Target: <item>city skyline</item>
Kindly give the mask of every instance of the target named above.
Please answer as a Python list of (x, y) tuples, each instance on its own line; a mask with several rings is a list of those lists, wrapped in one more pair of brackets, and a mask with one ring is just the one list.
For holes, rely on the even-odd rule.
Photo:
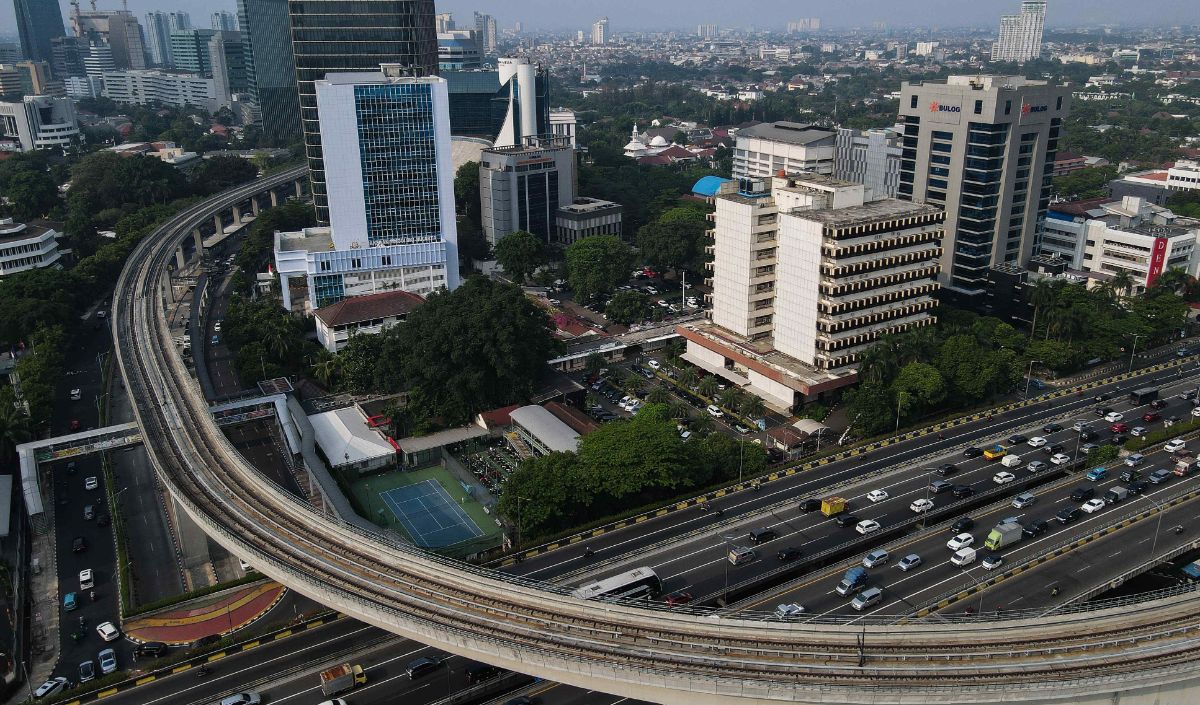
[[(468, 23), (474, 10), (494, 15), (503, 29), (520, 20), (526, 30), (589, 30), (592, 23), (604, 15), (610, 17), (612, 34), (643, 30), (656, 31), (680, 30), (694, 32), (697, 22), (744, 28), (783, 29), (788, 21), (801, 17), (821, 17), (823, 28), (869, 27), (875, 22), (885, 22), (890, 28), (925, 27), (950, 29), (967, 26), (983, 28), (995, 26), (1001, 15), (1012, 13), (1018, 4), (1007, 0), (984, 3), (962, 3), (951, 0), (920, 0), (899, 5), (878, 0), (858, 0), (843, 7), (813, 3), (797, 5), (780, 0), (770, 0), (757, 4), (754, 23), (747, 22), (745, 13), (730, 5), (712, 0), (697, 0), (684, 4), (662, 3), (650, 6), (628, 0), (612, 0), (586, 8), (541, 0), (514, 0), (502, 3), (495, 0), (450, 0), (437, 3), (437, 11), (453, 13), (459, 23)], [(1137, 18), (1130, 18), (1128, 5), (1114, 0), (1050, 0), (1046, 21), (1047, 28), (1110, 24), (1134, 26), (1166, 26), (1200, 23), (1200, 6), (1190, 0), (1152, 0), (1139, 6)], [(193, 0), (132, 0), (127, 6), (142, 22), (147, 11), (187, 11), (205, 25), (212, 12), (223, 10), (236, 14), (235, 2), (229, 1), (216, 6)], [(0, 2), (0, 26), (16, 28), (13, 2)], [(915, 17), (939, 17), (938, 25), (911, 21)], [(69, 24), (70, 4), (60, 1), (63, 18)], [(120, 10), (116, 2), (100, 2), (99, 9)]]

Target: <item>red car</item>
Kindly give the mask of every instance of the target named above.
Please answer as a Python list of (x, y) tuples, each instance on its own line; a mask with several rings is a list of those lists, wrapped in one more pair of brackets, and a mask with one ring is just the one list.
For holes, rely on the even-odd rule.
[(81, 422), (77, 419), (71, 419), (69, 426), (69, 431), (76, 431), (80, 430), (81, 426)]
[(1157, 412), (1148, 412), (1142, 415), (1142, 420), (1145, 422), (1150, 422), (1157, 421), (1161, 419), (1161, 414)]
[(693, 596), (689, 593), (684, 591), (679, 591), (668, 594), (664, 599), (666, 604), (671, 607), (689, 603), (693, 600)]
[(1130, 430), (1128, 424), (1118, 422), (1120, 423), (1114, 423), (1110, 428), (1110, 432), (1114, 434), (1119, 434), (1126, 433)]

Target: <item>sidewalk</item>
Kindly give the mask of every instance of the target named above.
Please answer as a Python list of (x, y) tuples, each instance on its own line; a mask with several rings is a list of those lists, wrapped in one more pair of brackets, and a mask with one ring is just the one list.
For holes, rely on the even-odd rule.
[(136, 642), (158, 641), (170, 644), (189, 644), (203, 637), (227, 634), (249, 625), (267, 613), (286, 594), (286, 588), (275, 582), (268, 581), (254, 585), (246, 586), (164, 609), (155, 613), (130, 619), (124, 623), (125, 635)]

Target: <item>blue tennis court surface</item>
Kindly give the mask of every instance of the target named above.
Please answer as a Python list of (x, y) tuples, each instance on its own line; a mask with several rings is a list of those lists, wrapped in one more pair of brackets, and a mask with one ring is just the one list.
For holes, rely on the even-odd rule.
[(419, 546), (426, 548), (434, 548), (450, 546), (485, 535), (478, 525), (459, 507), (445, 490), (436, 480), (428, 479), (422, 482), (381, 492), (380, 496), (396, 518)]

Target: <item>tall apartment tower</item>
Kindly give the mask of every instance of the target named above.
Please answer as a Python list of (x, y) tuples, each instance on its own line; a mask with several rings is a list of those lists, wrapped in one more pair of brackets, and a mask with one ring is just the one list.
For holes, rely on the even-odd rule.
[(321, 222), (329, 222), (329, 205), (326, 190), (321, 133), (314, 83), (330, 73), (361, 71), (378, 71), (381, 65), (388, 64), (415, 77), (437, 74), (438, 66), (434, 0), (289, 0), (290, 24), (303, 131), (317, 216)]
[(1032, 254), (1042, 234), (1050, 196), (1050, 181), (1063, 122), (1069, 113), (1070, 87), (1013, 76), (973, 75), (902, 85), (900, 111), (903, 135), (898, 196), (903, 199), (940, 206), (946, 210), (946, 228), (950, 239), (941, 256), (941, 279), (950, 294), (962, 297), (963, 304), (975, 302), (983, 291), (989, 267), (1003, 263), (1024, 264)]
[(607, 44), (608, 39), (609, 21), (608, 17), (603, 17), (592, 24), (591, 35), (591, 44), (599, 46)]
[(455, 29), (455, 25), (452, 13), (439, 13), (436, 17), (436, 30), (438, 34), (449, 32)]
[(163, 67), (173, 67), (173, 60), (171, 50), (171, 33), (179, 31), (183, 31), (191, 28), (190, 16), (185, 12), (167, 12), (151, 11), (146, 14), (145, 39), (148, 53), (152, 64)]
[(246, 76), (248, 91), (257, 107), (264, 136), (273, 144), (282, 146), (295, 142), (301, 135), (300, 112), (295, 69), (289, 25), (287, 0), (238, 0), (238, 14), (246, 49)]
[(211, 29), (219, 31), (239, 31), (237, 14), (222, 10), (212, 13), (210, 18), (211, 22)]
[(145, 50), (141, 26), (135, 16), (129, 11), (95, 11), (83, 12), (76, 10), (71, 17), (71, 23), (75, 36), (90, 40), (103, 39), (112, 50), (112, 57), (117, 69), (146, 69)]
[(51, 62), (53, 58), (51, 40), (65, 35), (64, 23), (59, 3), (52, 0), (14, 0), (17, 27), (22, 52), (26, 58), (35, 61)]
[(308, 308), (317, 309), (351, 297), (397, 289), (423, 295), (443, 287), (454, 290), (458, 284), (458, 258), (453, 186), (454, 170), (450, 144), (447, 83), (439, 77), (411, 77), (409, 65), (382, 65), (382, 72), (331, 73), (314, 84), (323, 148), (330, 217), (330, 226), (276, 235), (275, 258), (287, 309), (295, 304), (289, 279), (302, 278), (307, 282)]
[(702, 39), (710, 39), (715, 38), (718, 34), (718, 26), (715, 24), (701, 24), (697, 26), (697, 36)]
[(474, 12), (475, 29), (479, 44), (485, 53), (495, 53), (497, 45), (497, 23), (494, 16)]
[(1023, 0), (1020, 14), (1002, 16), (998, 39), (993, 45), (991, 61), (1025, 62), (1039, 57), (1041, 53), (1047, 4), (1046, 0)]

